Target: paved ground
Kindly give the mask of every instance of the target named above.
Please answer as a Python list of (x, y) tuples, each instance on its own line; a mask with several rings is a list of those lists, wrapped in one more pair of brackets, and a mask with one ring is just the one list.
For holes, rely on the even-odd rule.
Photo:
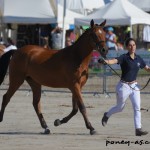
[[(132, 106), (129, 99), (123, 112), (115, 115), (111, 117), (106, 127), (102, 127), (101, 120), (103, 113), (115, 103), (115, 94), (110, 94), (111, 97), (107, 97), (102, 94), (94, 96), (91, 94), (83, 94), (83, 98), (86, 106), (89, 119), (92, 124), (95, 128), (98, 133), (99, 134), (91, 136), (85, 126), (82, 115), (78, 111), (78, 114), (74, 117), (66, 124), (56, 127), (53, 124), (54, 120), (59, 118), (60, 119), (64, 117), (69, 114), (72, 108), (71, 103), (71, 93), (51, 92), (46, 92), (46, 95), (42, 93), (42, 107), (44, 116), (51, 131), (51, 135), (46, 135), (40, 134), (44, 131), (41, 127), (32, 105), (32, 95), (30, 92), (28, 97), (26, 91), (17, 91), (6, 109), (3, 122), (0, 123), (0, 150), (40, 150), (44, 149), (63, 150), (102, 150), (106, 149), (117, 150), (128, 150), (126, 149), (135, 150), (149, 150), (150, 144), (150, 134), (142, 137), (136, 137), (134, 133), (133, 118)], [(143, 127), (150, 132), (150, 109), (148, 112), (144, 110), (142, 112), (142, 117)], [(149, 108), (150, 104), (150, 95), (146, 95), (142, 94), (142, 108)], [(4, 90), (0, 90), (0, 96), (2, 100), (2, 96), (6, 91)]]

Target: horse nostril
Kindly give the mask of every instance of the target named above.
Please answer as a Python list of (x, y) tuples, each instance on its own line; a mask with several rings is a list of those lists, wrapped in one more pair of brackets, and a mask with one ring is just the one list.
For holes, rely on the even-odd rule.
[(106, 52), (107, 51), (103, 48), (102, 47), (102, 52)]
[(99, 51), (101, 55), (102, 55), (105, 59), (108, 52), (108, 50), (103, 47), (103, 48), (99, 50), (101, 51)]
[(102, 48), (101, 51), (102, 53), (106, 53), (108, 51), (104, 48)]

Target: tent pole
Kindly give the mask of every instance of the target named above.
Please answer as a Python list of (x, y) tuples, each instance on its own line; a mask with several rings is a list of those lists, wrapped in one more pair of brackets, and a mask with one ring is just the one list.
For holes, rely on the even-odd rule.
[(39, 44), (41, 47), (41, 29), (40, 25), (38, 29), (39, 33), (38, 31), (39, 37)]
[(1, 33), (0, 31), (2, 38), (3, 42), (6, 43), (7, 41), (8, 34), (6, 30), (6, 25), (3, 21), (3, 17), (0, 18), (1, 20), (0, 19), (1, 25)]
[(66, 47), (65, 46), (65, 34), (66, 36), (65, 24), (66, 10), (66, 0), (64, 0), (63, 9), (63, 33), (62, 44), (62, 48)]

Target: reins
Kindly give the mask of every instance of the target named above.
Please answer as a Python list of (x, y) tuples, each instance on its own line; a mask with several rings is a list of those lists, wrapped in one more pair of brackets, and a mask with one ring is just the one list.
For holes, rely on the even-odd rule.
[[(149, 83), (150, 81), (150, 77), (144, 87), (138, 90), (136, 90), (136, 89), (132, 87), (128, 84), (130, 87), (132, 89), (136, 91), (141, 91), (145, 89)], [(105, 62), (105, 61), (104, 59), (105, 64), (116, 74), (120, 79), (121, 77), (110, 65)]]

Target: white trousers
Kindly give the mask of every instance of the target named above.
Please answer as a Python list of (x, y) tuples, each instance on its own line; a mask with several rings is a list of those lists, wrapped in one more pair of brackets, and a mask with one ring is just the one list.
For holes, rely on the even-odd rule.
[(134, 115), (134, 125), (136, 129), (139, 128), (141, 128), (141, 113), (140, 109), (141, 101), (139, 87), (136, 81), (135, 83), (129, 85), (126, 83), (122, 83), (120, 80), (116, 87), (116, 92), (117, 102), (116, 106), (112, 107), (109, 111), (108, 110), (107, 117), (110, 117), (112, 114), (120, 112), (124, 109), (127, 98), (129, 97), (131, 101), (133, 107)]

